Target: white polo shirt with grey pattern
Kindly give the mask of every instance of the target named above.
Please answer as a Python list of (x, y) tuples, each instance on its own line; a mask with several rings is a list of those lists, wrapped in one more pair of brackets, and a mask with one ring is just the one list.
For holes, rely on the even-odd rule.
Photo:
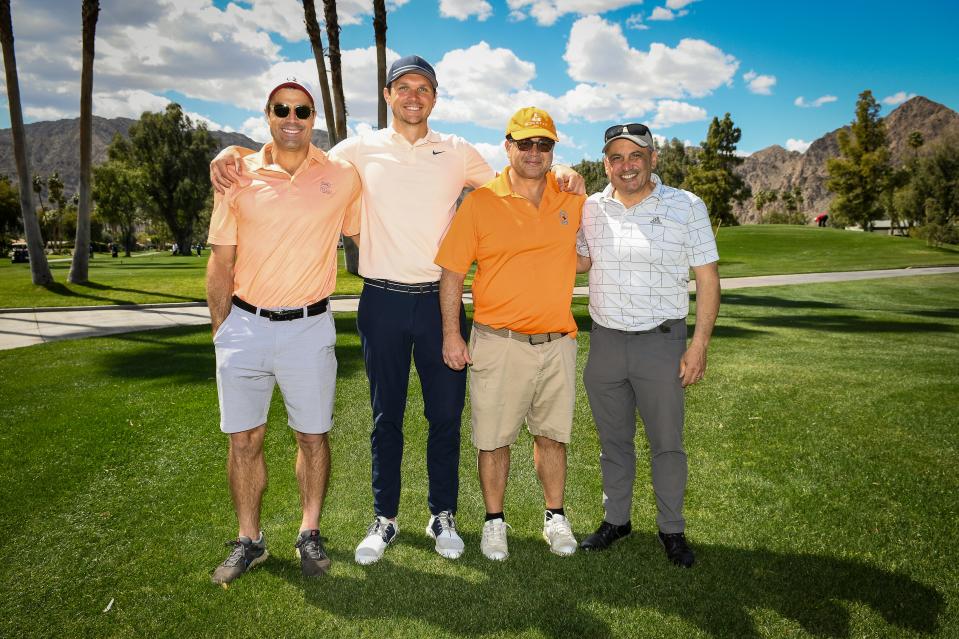
[(628, 209), (613, 197), (612, 185), (588, 198), (584, 206), (581, 228), (577, 240), (577, 253), (591, 258), (592, 265), (589, 274), (589, 311), (593, 320), (604, 327), (627, 331), (649, 330), (667, 320), (685, 318), (688, 313), (689, 268), (719, 261), (719, 256), (706, 207), (702, 200), (690, 192), (663, 185), (659, 177), (653, 173), (651, 179), (655, 185), (651, 194), (640, 203)]

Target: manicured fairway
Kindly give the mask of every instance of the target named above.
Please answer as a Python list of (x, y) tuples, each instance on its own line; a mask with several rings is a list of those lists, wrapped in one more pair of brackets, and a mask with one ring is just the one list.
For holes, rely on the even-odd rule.
[[(959, 264), (959, 247), (931, 248), (920, 240), (809, 227), (762, 225), (721, 228), (717, 239), (721, 257), (720, 272), (723, 277), (793, 273), (842, 271)], [(99, 253), (90, 265), (91, 285), (81, 286), (66, 283), (69, 261), (58, 261), (51, 264), (56, 283), (49, 288), (37, 287), (30, 282), (29, 265), (0, 262), (0, 307), (70, 306), (201, 301), (205, 299), (204, 272), (208, 251), (201, 257), (171, 257), (165, 254), (114, 259)], [(343, 295), (358, 294), (362, 286), (361, 280), (346, 273), (341, 250), (337, 293)], [(586, 275), (580, 275), (576, 281), (583, 286), (587, 280)]]
[[(959, 276), (929, 277), (732, 291), (725, 296), (705, 382), (689, 392), (687, 443), (691, 472), (687, 509), (688, 535), (699, 557), (688, 572), (667, 565), (656, 539), (645, 446), (641, 446), (633, 535), (604, 553), (554, 557), (540, 537), (541, 503), (526, 435), (517, 444), (507, 498), (511, 557), (504, 563), (487, 562), (477, 550), (483, 511), (466, 422), (463, 435), (459, 523), (468, 549), (457, 562), (441, 559), (425, 535), (424, 419), (418, 391), (410, 397), (399, 538), (380, 563), (365, 568), (352, 563), (352, 551), (370, 518), (368, 390), (352, 315), (338, 316), (340, 373), (333, 447), (333, 475), (322, 527), (334, 562), (331, 575), (311, 582), (301, 579), (292, 549), (299, 517), (292, 463), (294, 444), (276, 396), (266, 452), (272, 473), (262, 518), (272, 557), (226, 590), (210, 585), (209, 576), (236, 530), (224, 473), (226, 440), (218, 431), (212, 350), (206, 328), (169, 330), (57, 343), (0, 352), (0, 479), (5, 487), (0, 507), (1, 636), (126, 637), (662, 637), (959, 637), (959, 426)], [(602, 517), (596, 438), (580, 383), (566, 508), (579, 538), (592, 530)], [(580, 368), (589, 346), (589, 323), (583, 303), (575, 305), (581, 323)]]

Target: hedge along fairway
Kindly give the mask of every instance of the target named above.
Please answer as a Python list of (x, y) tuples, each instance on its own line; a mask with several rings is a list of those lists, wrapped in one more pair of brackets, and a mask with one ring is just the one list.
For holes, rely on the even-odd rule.
[[(718, 242), (721, 259), (720, 272), (723, 277), (795, 273), (862, 270), (916, 266), (959, 265), (959, 247), (931, 248), (919, 240), (811, 227), (763, 225), (720, 228)], [(0, 261), (0, 308), (162, 303), (205, 301), (204, 273), (209, 250), (205, 250), (203, 256), (177, 257), (161, 254), (114, 259), (100, 253), (90, 263), (90, 284), (83, 286), (66, 283), (69, 261), (52, 262), (51, 267), (56, 283), (49, 287), (38, 287), (31, 284), (28, 264), (10, 264), (8, 260)], [(362, 287), (362, 279), (346, 273), (342, 249), (340, 250), (337, 295), (357, 295)], [(577, 277), (577, 284), (585, 285), (588, 277), (584, 274)], [(472, 270), (467, 285), (471, 283)]]
[[(688, 392), (687, 444), (691, 472), (686, 514), (698, 564), (688, 572), (668, 565), (656, 538), (646, 445), (642, 437), (632, 535), (604, 553), (554, 557), (541, 538), (542, 504), (526, 434), (516, 444), (507, 501), (511, 557), (504, 563), (487, 562), (478, 549), (483, 510), (466, 423), (463, 434), (459, 524), (468, 548), (461, 560), (442, 560), (425, 534), (425, 423), (416, 379), (408, 408), (399, 538), (378, 564), (360, 568), (351, 556), (371, 516), (368, 391), (352, 315), (338, 316), (340, 374), (333, 439), (333, 473), (322, 526), (334, 564), (327, 578), (302, 580), (292, 549), (300, 516), (292, 463), (295, 449), (278, 394), (274, 399), (265, 452), (271, 472), (262, 518), (272, 558), (225, 590), (211, 585), (208, 576), (228, 551), (221, 544), (236, 533), (225, 477), (226, 438), (218, 432), (213, 357), (207, 329), (178, 329), (57, 343), (0, 352), (0, 477), (5, 488), (0, 511), (4, 540), (0, 547), (0, 636), (449, 637), (954, 637), (959, 635), (959, 525), (959, 440), (954, 409), (959, 401), (959, 275), (731, 291), (725, 296), (705, 382)], [(597, 441), (580, 381), (566, 507), (579, 539), (593, 530), (602, 517)], [(590, 324), (580, 301), (580, 366), (585, 362)]]

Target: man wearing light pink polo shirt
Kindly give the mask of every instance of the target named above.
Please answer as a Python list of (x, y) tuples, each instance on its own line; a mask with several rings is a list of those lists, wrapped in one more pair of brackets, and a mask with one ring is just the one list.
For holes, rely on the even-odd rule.
[(359, 229), (359, 178), (351, 164), (330, 158), (310, 143), (316, 104), (308, 84), (288, 77), (274, 84), (265, 109), (273, 141), (244, 159), (245, 175), (215, 200), (208, 238), (212, 251), (207, 270), (207, 292), (217, 364), (216, 373), (222, 431), (229, 435), (228, 478), (239, 527), (238, 539), (228, 542), (232, 552), (213, 573), (212, 582), (225, 585), (266, 559), (268, 554), (260, 524), (260, 505), (268, 478), (262, 450), (273, 387), (279, 383), (297, 443), (296, 471), (302, 506), (300, 532), (295, 545), (305, 577), (324, 575), (330, 564), (318, 528), (330, 467), (328, 432), (332, 425), (336, 371), (335, 330), (327, 302), (336, 285), (338, 235), (355, 236)]

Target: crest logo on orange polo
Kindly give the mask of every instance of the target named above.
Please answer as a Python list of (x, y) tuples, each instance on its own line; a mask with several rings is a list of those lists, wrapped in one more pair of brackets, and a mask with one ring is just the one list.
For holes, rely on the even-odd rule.
[(566, 211), (564, 210), (560, 210), (559, 215), (560, 221), (562, 225), (568, 225), (568, 215)]

